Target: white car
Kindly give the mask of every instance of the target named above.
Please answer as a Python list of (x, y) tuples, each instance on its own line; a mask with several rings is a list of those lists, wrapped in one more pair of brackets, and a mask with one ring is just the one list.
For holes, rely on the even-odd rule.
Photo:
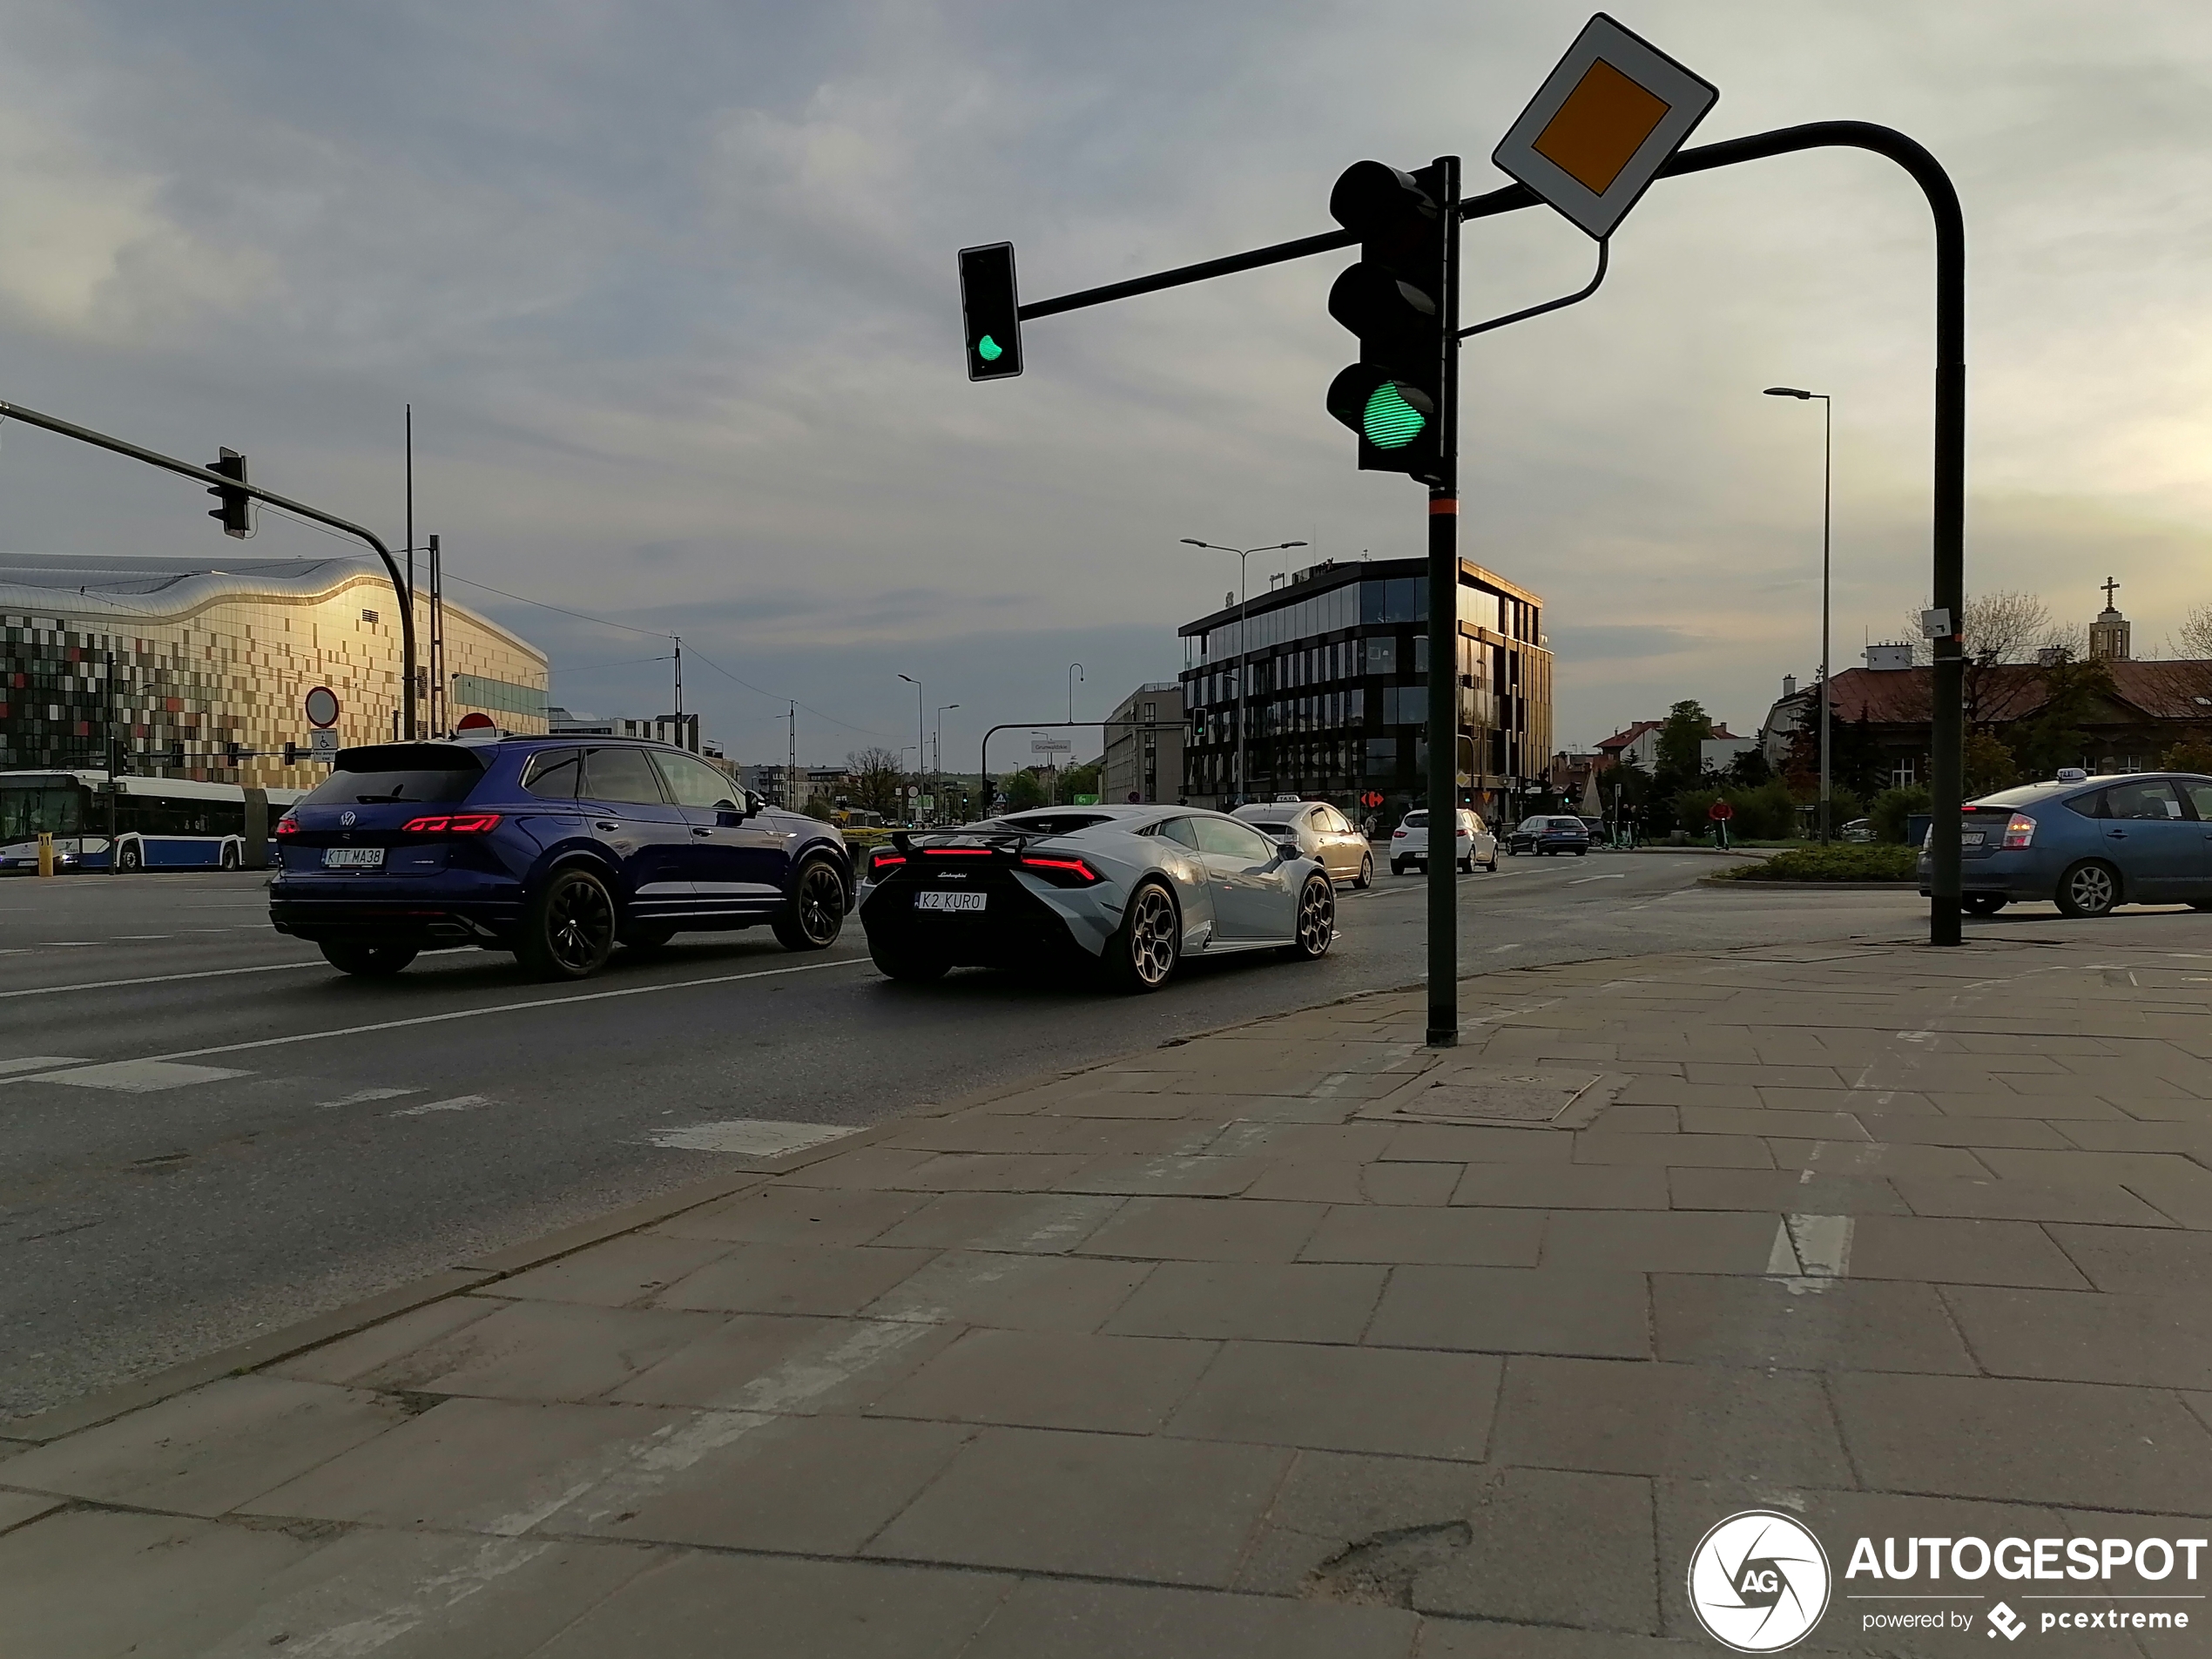
[(948, 830), (897, 833), (867, 860), (855, 904), (875, 965), (894, 980), (935, 980), (957, 965), (1030, 970), (1055, 960), (1089, 963), (1119, 988), (1141, 992), (1159, 989), (1185, 957), (1270, 949), (1291, 960), (1318, 961), (1335, 939), (1335, 891), (1325, 870), (1293, 840), (1273, 841), (1252, 825), (1224, 813), (1179, 806), (1104, 806), (1034, 810)]
[[(1463, 808), (1459, 811), (1453, 858), (1460, 870), (1471, 873), (1478, 863), (1493, 873), (1498, 869), (1498, 840), (1475, 812)], [(1428, 852), (1428, 812), (1418, 807), (1407, 813), (1393, 833), (1390, 858), (1393, 874), (1403, 874), (1409, 867), (1426, 869)]]
[(1363, 890), (1372, 884), (1375, 862), (1366, 837), (1333, 805), (1296, 799), (1268, 804), (1252, 803), (1235, 808), (1231, 815), (1248, 821), (1273, 841), (1297, 840), (1307, 856), (1324, 865), (1332, 878)]

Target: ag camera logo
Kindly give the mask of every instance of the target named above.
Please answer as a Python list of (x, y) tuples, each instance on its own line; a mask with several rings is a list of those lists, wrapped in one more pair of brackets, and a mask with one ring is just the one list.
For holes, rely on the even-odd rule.
[(1692, 1554), (1688, 1575), (1689, 1599), (1697, 1618), (1710, 1635), (1735, 1651), (1760, 1654), (1776, 1652), (1793, 1645), (1813, 1629), (1829, 1602), (1831, 1576), (1824, 1550), (1811, 1530), (1790, 1515), (1757, 1510), (1739, 1513), (1719, 1522), (1704, 1535)]

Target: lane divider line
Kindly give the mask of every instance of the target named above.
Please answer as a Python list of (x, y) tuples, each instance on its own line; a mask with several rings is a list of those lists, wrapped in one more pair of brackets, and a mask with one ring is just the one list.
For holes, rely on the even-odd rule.
[(873, 965), (867, 956), (856, 957), (688, 981), (660, 983), (446, 1012), (398, 1020), (195, 1049), (144, 1057), (149, 1061), (178, 1061), (482, 1017), (725, 984), (832, 968)]

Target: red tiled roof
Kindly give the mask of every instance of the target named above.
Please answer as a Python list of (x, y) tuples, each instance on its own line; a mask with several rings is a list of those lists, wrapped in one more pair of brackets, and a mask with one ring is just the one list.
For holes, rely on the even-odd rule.
[(1614, 754), (1633, 743), (1645, 732), (1658, 729), (1664, 725), (1664, 721), (1644, 720), (1635, 723), (1629, 727), (1597, 745), (1599, 752)]
[[(2106, 663), (2119, 698), (2154, 719), (2212, 723), (2212, 660), (2131, 660)], [(1918, 667), (1907, 670), (1851, 669), (1833, 676), (1829, 703), (1833, 720), (1884, 725), (1921, 725), (1930, 721), (1932, 669)], [(1979, 672), (1974, 718), (1983, 722), (2006, 722), (2032, 717), (2046, 701), (2040, 672), (2033, 664), (2006, 664)]]

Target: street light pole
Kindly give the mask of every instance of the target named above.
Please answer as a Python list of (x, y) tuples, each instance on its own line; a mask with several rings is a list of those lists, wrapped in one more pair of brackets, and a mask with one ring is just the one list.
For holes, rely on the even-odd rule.
[(900, 672), (897, 677), (914, 686), (917, 693), (917, 744), (915, 747), (917, 784), (914, 812), (908, 815), (910, 823), (918, 823), (920, 812), (919, 785), (921, 772), (927, 761), (926, 729), (922, 680)]
[(1183, 543), (1206, 550), (1235, 553), (1239, 558), (1239, 610), (1238, 685), (1238, 743), (1234, 806), (1244, 804), (1247, 789), (1246, 767), (1247, 689), (1250, 674), (1248, 630), (1248, 589), (1245, 577), (1245, 562), (1253, 552), (1291, 550), (1309, 545), (1299, 540), (1243, 550), (1207, 543), (1193, 538), (1180, 538)]
[(1819, 840), (1824, 845), (1831, 840), (1832, 801), (1831, 768), (1831, 700), (1830, 697), (1831, 504), (1832, 501), (1832, 401), (1830, 395), (1786, 387), (1766, 388), (1766, 395), (1793, 397), (1804, 401), (1817, 398), (1824, 403), (1824, 464), (1821, 643), (1819, 679), (1819, 720), (1818, 733), (1820, 774), (1818, 805)]

